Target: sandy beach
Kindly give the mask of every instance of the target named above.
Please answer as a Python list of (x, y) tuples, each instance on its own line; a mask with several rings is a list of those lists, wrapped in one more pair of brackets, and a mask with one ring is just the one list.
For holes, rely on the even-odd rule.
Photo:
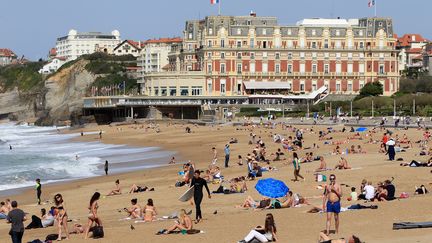
[[(174, 186), (176, 181), (181, 179), (178, 173), (182, 168), (182, 163), (190, 160), (195, 163), (198, 169), (206, 170), (213, 156), (211, 148), (216, 146), (218, 153), (218, 165), (223, 167), (223, 147), (232, 138), (237, 138), (239, 142), (231, 145), (230, 168), (221, 170), (226, 180), (247, 174), (247, 167), (236, 165), (238, 154), (244, 157), (251, 152), (254, 146), (248, 144), (250, 131), (245, 126), (198, 126), (190, 125), (192, 133), (185, 133), (186, 125), (178, 124), (172, 126), (165, 122), (159, 125), (160, 133), (153, 129), (138, 128), (141, 125), (105, 126), (93, 126), (83, 129), (84, 133), (88, 132), (105, 131), (100, 142), (112, 144), (125, 144), (133, 146), (156, 146), (168, 151), (177, 151), (176, 158), (179, 164), (115, 175), (97, 177), (66, 183), (44, 186), (42, 199), (51, 201), (55, 193), (62, 193), (71, 221), (69, 228), (75, 223), (86, 224), (90, 197), (96, 190), (106, 195), (114, 186), (114, 180), (120, 179), (123, 195), (102, 198), (99, 202), (99, 214), (104, 225), (105, 237), (97, 242), (203, 242), (228, 243), (240, 241), (255, 226), (264, 224), (265, 214), (270, 212), (274, 215), (277, 227), (279, 242), (317, 242), (319, 232), (325, 229), (325, 214), (305, 212), (314, 206), (322, 206), (322, 190), (316, 187), (323, 183), (315, 181), (314, 171), (319, 165), (318, 161), (302, 164), (302, 174), (307, 178), (305, 182), (292, 182), (293, 174), (293, 167), (291, 163), (291, 153), (286, 153), (287, 160), (270, 163), (278, 170), (263, 173), (263, 178), (276, 178), (284, 181), (292, 191), (308, 198), (311, 204), (296, 208), (256, 211), (235, 208), (249, 195), (257, 200), (262, 198), (254, 188), (257, 180), (247, 182), (248, 191), (240, 194), (220, 195), (212, 195), (211, 200), (205, 197), (202, 204), (204, 220), (193, 227), (204, 232), (193, 235), (154, 235), (157, 231), (167, 228), (173, 224), (173, 220), (164, 220), (148, 223), (136, 223), (122, 219), (126, 217), (126, 213), (117, 211), (130, 206), (131, 198), (137, 198), (140, 205), (144, 206), (148, 198), (153, 198), (159, 217), (170, 214), (183, 208), (188, 211), (196, 209), (189, 203), (182, 203), (176, 199), (188, 188)], [(378, 182), (393, 178), (397, 197), (403, 192), (409, 193), (410, 198), (384, 202), (363, 203), (365, 201), (351, 202), (347, 200), (351, 187), (343, 187), (342, 207), (346, 207), (355, 203), (379, 205), (378, 209), (353, 210), (341, 213), (340, 231), (338, 235), (331, 234), (331, 238), (347, 237), (352, 234), (358, 235), (363, 242), (431, 242), (432, 229), (392, 230), (392, 223), (406, 221), (432, 221), (431, 194), (414, 196), (414, 187), (424, 184), (429, 189), (431, 178), (431, 168), (412, 168), (399, 166), (399, 161), (387, 162), (387, 156), (378, 152), (379, 144), (366, 144), (369, 139), (362, 132), (362, 140), (347, 140), (353, 133), (336, 132), (331, 135), (334, 141), (347, 141), (341, 147), (343, 151), (352, 145), (361, 145), (368, 153), (344, 155), (353, 169), (347, 170), (328, 171), (324, 173), (328, 176), (333, 172), (337, 177), (337, 182), (356, 187), (358, 193), (362, 179), (370, 180), (375, 186)], [(324, 156), (329, 167), (334, 168), (341, 155), (330, 155), (336, 145), (325, 145), (323, 141), (318, 141), (318, 131), (327, 129), (327, 126), (295, 126), (304, 130), (304, 147), (311, 147), (315, 142), (320, 148), (300, 150), (298, 154), (302, 157), (308, 152)], [(414, 159), (424, 162), (428, 160), (429, 156), (418, 156), (420, 150), (419, 145), (413, 142), (422, 139), (422, 131), (415, 129), (407, 130), (396, 130), (393, 136), (407, 134), (414, 146), (403, 153), (397, 153), (396, 158), (403, 158), (406, 163)], [(281, 143), (274, 143), (270, 134), (280, 134), (286, 137), (295, 135), (279, 125), (274, 129), (263, 127), (253, 128), (253, 133), (262, 138), (266, 144), (268, 154), (276, 152), (281, 147)], [(31, 215), (38, 215), (41, 207), (48, 208), (53, 204), (37, 206), (34, 190), (27, 190), (10, 198), (18, 200), (20, 207)], [(56, 233), (56, 226), (43, 229), (26, 230), (24, 236), (25, 242), (35, 239), (45, 239), (46, 235)], [(135, 194), (126, 194), (133, 183), (155, 188), (155, 192), (146, 192)], [(0, 223), (0, 242), (9, 242), (8, 226), (3, 219)], [(75, 139), (83, 141), (99, 141), (99, 134), (90, 134)], [(69, 242), (86, 242), (81, 235), (71, 235)], [(384, 131), (378, 131), (372, 135), (374, 140), (380, 140)], [(220, 184), (209, 184), (210, 190), (216, 190)], [(343, 128), (339, 126), (334, 126), (335, 131)], [(131, 231), (131, 225), (136, 229)]]

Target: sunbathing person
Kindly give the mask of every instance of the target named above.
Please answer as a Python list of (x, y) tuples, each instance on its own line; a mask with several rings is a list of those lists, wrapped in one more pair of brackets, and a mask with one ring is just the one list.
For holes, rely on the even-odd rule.
[(319, 237), (319, 243), (361, 243), (360, 239), (357, 237), (353, 235), (348, 238), (348, 240), (344, 239), (345, 238), (337, 239), (330, 239), (324, 232), (320, 232)]
[(146, 205), (144, 206), (143, 211), (144, 217), (144, 221), (148, 222), (155, 221), (156, 219), (157, 212), (152, 199), (148, 199), (148, 201)]
[(131, 199), (131, 204), (133, 205), (129, 208), (124, 208), (124, 210), (128, 213), (128, 217), (130, 217), (132, 219), (141, 219), (143, 215), (142, 216), (142, 211), (140, 205), (137, 204), (137, 200), (138, 201), (135, 197), (134, 199)]
[(351, 168), (348, 164), (347, 160), (343, 157), (341, 157), (340, 161), (338, 163), (335, 167), (335, 170), (338, 169), (340, 170), (351, 169)]
[(107, 194), (107, 196), (120, 195), (121, 193), (121, 189), (119, 180), (118, 178), (115, 182), (115, 187), (111, 192)]
[(146, 186), (138, 186), (135, 184), (133, 184), (130, 189), (129, 194), (134, 193), (136, 193), (148, 191), (154, 191), (154, 188), (151, 188), (151, 189)]
[(192, 229), (193, 227), (193, 223), (190, 217), (187, 215), (185, 210), (181, 208), (180, 212), (179, 219), (175, 221), (175, 224), (164, 233), (167, 234), (172, 233), (176, 230), (183, 231), (183, 230), (187, 231)]
[(362, 145), (358, 145), (357, 148), (357, 152), (360, 154), (366, 154), (367, 153), (366, 150), (365, 150), (360, 146)]
[(246, 209), (249, 208), (259, 209), (263, 209), (267, 207), (271, 204), (271, 199), (267, 198), (264, 197), (263, 199), (259, 201), (255, 201), (251, 196), (248, 196), (242, 204), (235, 207), (240, 208)]
[(243, 193), (247, 191), (247, 187), (246, 182), (244, 179), (243, 181), (238, 178), (233, 178), (235, 179), (231, 180), (230, 188), (230, 192), (233, 193)]
[[(47, 213), (45, 208), (42, 208), (41, 211), (41, 218), (38, 217), (34, 215), (32, 217), (32, 222), (24, 229), (46, 228), (44, 227), (46, 227), (55, 225), (54, 224), (54, 217), (51, 213), (51, 211)], [(52, 207), (52, 211), (54, 208), (55, 207)]]
[(341, 153), (339, 145), (338, 144), (334, 150), (333, 149), (333, 154), (336, 155), (340, 155)]
[(327, 167), (327, 165), (325, 161), (323, 156), (320, 156), (320, 165), (316, 170), (316, 172), (319, 172), (328, 170)]
[(432, 158), (427, 162), (420, 162), (413, 160), (409, 163), (401, 163), (400, 166), (418, 167), (432, 167)]

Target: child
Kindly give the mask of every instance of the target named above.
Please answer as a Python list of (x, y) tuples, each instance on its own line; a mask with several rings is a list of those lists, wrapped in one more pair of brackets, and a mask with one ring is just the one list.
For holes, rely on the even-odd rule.
[(355, 187), (351, 187), (350, 199), (353, 201), (357, 201), (358, 199), (358, 195), (356, 191), (356, 188)]
[(36, 190), (38, 202), (38, 205), (41, 205), (41, 183), (39, 178), (37, 179), (36, 180), (36, 188), (35, 186)]

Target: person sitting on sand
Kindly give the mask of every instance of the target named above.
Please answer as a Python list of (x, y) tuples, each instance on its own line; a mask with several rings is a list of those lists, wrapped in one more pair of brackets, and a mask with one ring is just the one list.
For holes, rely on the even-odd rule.
[(241, 155), (238, 155), (238, 163), (236, 163), (240, 166), (244, 165), (243, 164), (243, 159)]
[(367, 153), (366, 150), (363, 149), (361, 145), (358, 145), (357, 148), (357, 152), (360, 154), (366, 154)]
[(379, 183), (374, 199), (371, 201), (376, 201), (374, 200), (381, 201), (388, 201), (386, 200), (388, 192), (387, 191), (382, 184), (383, 183)]
[(169, 164), (175, 164), (176, 162), (175, 161), (175, 157), (173, 156), (170, 161)]
[(93, 224), (94, 223), (99, 226), (102, 226), (102, 223), (100, 218), (99, 217), (98, 212), (99, 204), (98, 206), (98, 201), (100, 198), (100, 194), (99, 192), (95, 192), (91, 197), (88, 209), (89, 209), (88, 220), (87, 227), (85, 228), (85, 232), (84, 239), (87, 239), (91, 228), (92, 228)]
[(3, 202), (0, 202), (0, 219), (6, 219), (9, 212), (10, 211), (8, 206), (7, 206), (5, 202), (1, 201)]
[(136, 198), (132, 199), (131, 198), (131, 202), (132, 206), (129, 208), (125, 208), (125, 210), (128, 214), (128, 218), (129, 217), (132, 219), (139, 219), (143, 217), (141, 207), (139, 204), (137, 204), (138, 199)]
[(277, 231), (273, 215), (270, 213), (266, 215), (265, 223), (264, 227), (260, 226), (258, 226), (254, 229), (250, 231), (250, 233), (242, 240), (238, 242), (240, 243), (246, 243), (250, 242), (255, 239), (261, 242), (277, 241), (277, 237), (276, 235)]
[(121, 189), (119, 180), (118, 178), (115, 182), (115, 187), (111, 192), (107, 194), (107, 196), (120, 195), (121, 193)]
[(320, 232), (319, 237), (319, 243), (361, 243), (361, 241), (358, 237), (353, 235), (348, 238), (348, 240), (344, 239), (345, 238), (335, 239), (330, 239), (324, 232)]
[(341, 154), (340, 147), (338, 144), (333, 151), (333, 155), (340, 155)]
[(235, 178), (230, 181), (231, 182), (230, 187), (230, 192), (233, 193), (243, 193), (247, 191), (247, 186), (245, 180), (243, 180), (243, 181), (238, 178)]
[(176, 220), (174, 225), (166, 231), (165, 230), (165, 234), (169, 234), (174, 232), (176, 230), (183, 231), (187, 231), (192, 229), (193, 227), (193, 223), (191, 218), (187, 215), (185, 210), (181, 208), (180, 213), (178, 219), (179, 220)]
[(275, 161), (279, 161), (281, 160), (281, 156), (285, 155), (284, 154), (281, 150), (282, 149), (278, 148), (277, 152), (273, 154), (270, 154), (275, 156), (276, 157), (272, 160)]
[(335, 170), (338, 169), (340, 170), (351, 169), (351, 168), (348, 164), (347, 160), (343, 157), (341, 157), (340, 161), (338, 163), (335, 167)]
[[(32, 219), (31, 223), (24, 229), (32, 229), (41, 228), (45, 228), (49, 226), (53, 226), (55, 218), (54, 217), (50, 212), (47, 213), (45, 208), (42, 208), (41, 211), (41, 216), (40, 218), (35, 215), (32, 215)], [(54, 207), (51, 208), (54, 209)]]
[(149, 222), (154, 221), (156, 220), (157, 212), (152, 199), (150, 198), (145, 206), (144, 205), (143, 211), (144, 217), (144, 221)]
[(355, 145), (351, 145), (349, 152), (350, 154), (354, 154), (358, 153), (355, 147)]
[(316, 172), (319, 172), (328, 170), (327, 167), (327, 165), (325, 161), (323, 156), (321, 156), (319, 157), (320, 161), (320, 165), (316, 170)]

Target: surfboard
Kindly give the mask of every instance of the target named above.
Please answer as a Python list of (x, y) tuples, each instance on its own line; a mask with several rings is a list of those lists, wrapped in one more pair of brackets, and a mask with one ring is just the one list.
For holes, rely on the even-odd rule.
[(190, 187), (184, 194), (177, 199), (182, 202), (186, 202), (193, 198), (194, 194), (194, 186)]

